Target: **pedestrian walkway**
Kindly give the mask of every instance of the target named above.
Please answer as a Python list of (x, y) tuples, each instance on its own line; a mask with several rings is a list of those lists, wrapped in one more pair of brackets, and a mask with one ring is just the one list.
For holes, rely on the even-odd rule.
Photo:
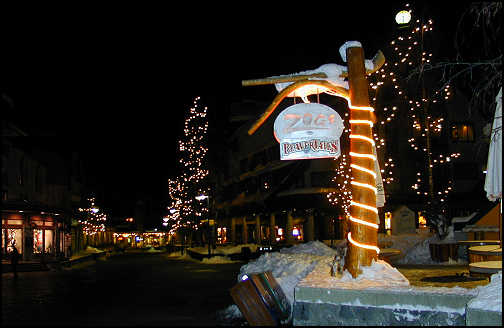
[[(105, 255), (112, 253), (112, 249), (100, 249), (89, 247), (85, 250), (77, 253), (68, 258), (64, 257), (59, 258), (52, 256), (46, 256), (42, 259), (20, 260), (17, 265), (17, 271), (20, 272), (48, 271), (52, 268), (55, 268), (63, 266), (70, 266), (74, 264), (84, 262), (88, 260), (94, 260)], [(2, 259), (2, 274), (13, 272), (11, 262), (6, 259)]]

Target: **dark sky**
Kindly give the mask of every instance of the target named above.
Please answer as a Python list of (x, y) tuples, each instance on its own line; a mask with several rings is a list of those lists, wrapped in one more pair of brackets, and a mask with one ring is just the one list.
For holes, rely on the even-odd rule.
[[(33, 5), (3, 10), (1, 19), (0, 90), (13, 100), (14, 108), (1, 113), (36, 134), (51, 134), (56, 136), (45, 140), (63, 145), (66, 149), (79, 149), (86, 158), (90, 172), (117, 198), (125, 199), (144, 192), (158, 199), (162, 199), (168, 177), (176, 175), (176, 141), (181, 134), (184, 114), (196, 96), (202, 96), (202, 104), (209, 107), (211, 144), (217, 146), (222, 139), (221, 131), (225, 130), (228, 104), (244, 97), (271, 101), (276, 93), (273, 86), (241, 87), (241, 80), (291, 73), (314, 68), (327, 63), (343, 64), (337, 50), (345, 41), (356, 40), (362, 42), (367, 59), (391, 40), (395, 30), (394, 15), (406, 2), (343, 2), (318, 3), (299, 5), (289, 1), (284, 8), (264, 7), (253, 1), (240, 3), (240, 7), (216, 6), (202, 8), (196, 3), (174, 7), (135, 2), (104, 6), (102, 2), (86, 3), (69, 7), (63, 2), (39, 7)], [(445, 30), (452, 25), (457, 9), (439, 8), (436, 3), (421, 2)]]

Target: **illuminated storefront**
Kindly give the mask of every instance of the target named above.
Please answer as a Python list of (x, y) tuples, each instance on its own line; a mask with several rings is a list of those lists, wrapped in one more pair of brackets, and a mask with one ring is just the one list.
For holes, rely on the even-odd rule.
[(168, 232), (158, 232), (130, 232), (126, 233), (116, 232), (113, 233), (113, 240), (114, 244), (120, 245), (123, 247), (130, 247), (137, 248), (166, 246), (169, 236)]
[(12, 249), (12, 245), (15, 245), (21, 255), (23, 260), (31, 260), (42, 255), (47, 256), (55, 256), (63, 254), (67, 247), (64, 243), (68, 242), (65, 237), (64, 225), (61, 213), (49, 213), (44, 211), (24, 210), (16, 210), (2, 209), (1, 215), (2, 221), (2, 238), (1, 242), (2, 258), (7, 258)]

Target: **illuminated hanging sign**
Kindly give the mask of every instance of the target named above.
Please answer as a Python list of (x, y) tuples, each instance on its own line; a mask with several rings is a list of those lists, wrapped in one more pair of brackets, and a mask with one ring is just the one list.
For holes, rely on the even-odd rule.
[(316, 103), (300, 103), (287, 108), (279, 114), (274, 123), (274, 134), (276, 139), (280, 145), (280, 159), (285, 160), (327, 158), (336, 158), (340, 156), (341, 152), (339, 139), (344, 129), (343, 121), (337, 112), (328, 106)]

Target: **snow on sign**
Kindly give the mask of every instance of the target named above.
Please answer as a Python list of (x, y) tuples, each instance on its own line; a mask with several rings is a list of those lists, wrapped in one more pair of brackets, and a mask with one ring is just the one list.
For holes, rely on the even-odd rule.
[(276, 139), (280, 145), (280, 159), (285, 160), (327, 158), (335, 158), (339, 157), (341, 153), (339, 140), (344, 128), (343, 121), (337, 112), (328, 106), (317, 103), (300, 103), (287, 108), (279, 114), (274, 123), (274, 134)]

